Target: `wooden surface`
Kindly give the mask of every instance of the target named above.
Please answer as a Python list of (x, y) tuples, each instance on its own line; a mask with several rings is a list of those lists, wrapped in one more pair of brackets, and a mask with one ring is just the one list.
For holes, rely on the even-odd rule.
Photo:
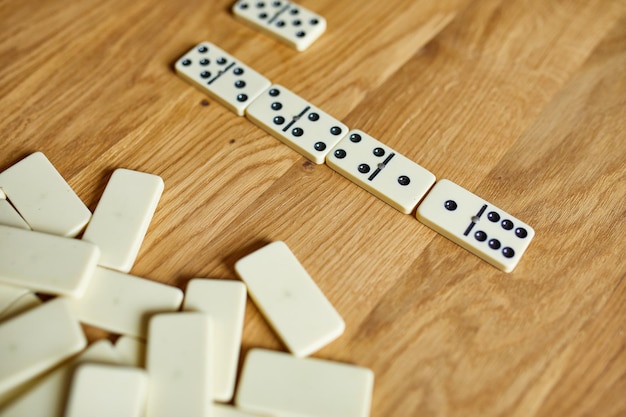
[[(162, 175), (167, 186), (132, 273), (184, 288), (190, 277), (235, 278), (233, 263), (267, 242), (284, 239), (346, 320), (346, 334), (314, 356), (355, 363), (374, 369), (376, 377), (372, 416), (626, 416), (626, 242), (626, 2), (615, 0), (421, 0), (301, 1), (327, 18), (329, 29), (309, 50), (299, 53), (235, 21), (229, 13), (231, 1), (5, 0), (0, 3), (0, 170), (32, 152), (42, 150), (92, 210), (114, 168), (123, 167)], [(442, 178), (449, 178), (535, 227), (536, 237), (513, 274), (502, 273), (418, 222), (413, 216), (403, 215), (323, 165), (315, 166), (241, 117), (237, 117), (177, 77), (171, 68), (177, 58), (203, 39), (215, 43), (277, 83), (281, 83), (354, 128), (361, 128)], [(248, 303), (243, 352), (254, 346), (283, 349), (254, 306)], [(89, 329), (92, 340), (104, 333)]]

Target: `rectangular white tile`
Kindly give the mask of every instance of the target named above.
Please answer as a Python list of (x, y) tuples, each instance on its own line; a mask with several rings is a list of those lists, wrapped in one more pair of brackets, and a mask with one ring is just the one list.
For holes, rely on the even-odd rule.
[(26, 222), (15, 209), (8, 200), (0, 198), (0, 224), (3, 225), (15, 227), (30, 230), (30, 226)]
[(145, 367), (145, 360), (147, 347), (145, 341), (129, 336), (120, 336), (116, 342), (115, 348), (120, 357), (121, 363), (127, 366), (133, 366), (143, 368)]

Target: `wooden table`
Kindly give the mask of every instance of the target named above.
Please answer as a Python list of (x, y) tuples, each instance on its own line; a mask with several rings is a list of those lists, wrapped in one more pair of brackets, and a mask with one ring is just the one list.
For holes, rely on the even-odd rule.
[[(233, 262), (268, 242), (284, 239), (344, 318), (346, 334), (314, 356), (369, 366), (376, 374), (372, 416), (614, 416), (626, 414), (626, 244), (626, 2), (615, 0), (421, 0), (301, 1), (327, 18), (328, 30), (309, 50), (299, 53), (234, 20), (229, 12), (231, 1), (7, 0), (0, 3), (0, 170), (41, 149), (93, 211), (113, 169), (123, 167), (161, 175), (167, 186), (132, 273), (183, 288), (191, 277), (235, 278)], [(537, 235), (515, 271), (508, 275), (498, 270), (418, 222), (413, 215), (403, 215), (327, 167), (311, 163), (243, 118), (230, 112), (173, 74), (173, 62), (192, 46), (203, 40), (213, 42), (279, 84), (283, 84), (353, 128), (360, 128), (441, 177), (456, 182), (533, 226)], [(252, 303), (248, 304), (243, 353), (253, 346), (284, 349)], [(95, 329), (87, 329), (91, 340), (107, 335)]]

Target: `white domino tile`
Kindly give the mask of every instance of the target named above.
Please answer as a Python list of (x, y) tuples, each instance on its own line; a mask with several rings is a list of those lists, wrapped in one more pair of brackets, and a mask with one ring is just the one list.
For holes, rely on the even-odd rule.
[(239, 20), (300, 51), (307, 49), (311, 44), (323, 34), (326, 28), (326, 20), (321, 16), (299, 5), (283, 0), (275, 1), (239, 0), (232, 8), (233, 15)]
[(344, 321), (285, 243), (281, 241), (276, 241), (239, 260), (235, 265), (236, 272), (246, 284), (252, 299), (286, 346), (293, 354), (300, 357), (309, 355), (333, 341), (343, 333), (345, 326)]
[(209, 315), (212, 319), (214, 339), (220, 342), (215, 344), (213, 351), (213, 394), (216, 401), (229, 401), (233, 396), (243, 328), (246, 302), (246, 287), (241, 281), (196, 278), (190, 281), (186, 289), (183, 310), (199, 311)]
[(374, 380), (373, 372), (369, 369), (353, 365), (312, 358), (297, 358), (285, 353), (260, 349), (253, 349), (248, 354), (244, 364), (235, 402), (238, 407), (246, 411), (274, 417), (369, 417)]
[(115, 348), (120, 358), (121, 363), (127, 366), (131, 366), (143, 368), (145, 367), (146, 348), (147, 348), (146, 343), (142, 340), (128, 336), (120, 336), (116, 342)]
[(416, 213), (417, 219), (431, 228), (489, 263), (506, 272), (512, 271), (517, 264), (533, 238), (535, 233), (533, 228), (499, 208), (449, 180), (443, 179), (437, 183), (419, 206)]
[(63, 364), (37, 382), (32, 388), (0, 410), (0, 417), (63, 417), (66, 401), (71, 383), (73, 371), (76, 365), (82, 363), (103, 363), (118, 364), (118, 358), (114, 348), (109, 340), (99, 340), (88, 347), (77, 357), (69, 363)]
[(79, 323), (73, 314), (67, 300), (63, 298), (57, 298), (8, 320), (0, 323), (0, 395), (29, 380), (82, 350), (86, 345), (86, 340)]
[(257, 97), (271, 85), (270, 81), (260, 74), (215, 45), (208, 42), (202, 42), (190, 50), (176, 62), (175, 69), (178, 75), (241, 117), (246, 107)]
[(254, 414), (240, 410), (233, 406), (223, 404), (215, 403), (213, 406), (213, 417), (264, 417), (257, 414)]
[(328, 166), (403, 213), (410, 214), (435, 181), (435, 176), (429, 171), (362, 131), (354, 129), (347, 134), (326, 157), (326, 162)]
[(148, 385), (148, 377), (145, 371), (137, 368), (98, 364), (82, 364), (75, 371), (66, 410), (65, 417), (110, 417), (114, 416), (127, 417), (143, 417)]
[(146, 337), (149, 319), (154, 313), (171, 312), (177, 311), (180, 307), (183, 299), (183, 293), (179, 288), (101, 267), (97, 267), (82, 297), (74, 299), (72, 303), (75, 313), (81, 322), (116, 333), (142, 338)]
[(163, 180), (156, 175), (125, 169), (116, 169), (113, 173), (94, 212), (92, 219), (86, 229), (82, 239), (95, 244), (99, 247), (102, 253), (99, 265), (124, 272), (129, 272), (134, 263), (164, 188)]
[(348, 132), (347, 126), (281, 85), (273, 85), (246, 109), (246, 117), (254, 123), (308, 159), (317, 164), (323, 164), (327, 154)]
[(197, 312), (184, 312), (155, 315), (150, 321), (146, 365), (150, 380), (146, 417), (169, 417), (174, 416), (197, 417), (211, 417), (212, 405), (212, 356), (213, 342), (211, 320), (208, 315)]
[(0, 283), (24, 287), (39, 292), (67, 295), (77, 297), (83, 294), (95, 268), (100, 255), (99, 249), (92, 244), (79, 240), (5, 226), (0, 226)]
[(37, 152), (28, 156), (4, 171), (0, 173), (0, 187), (10, 202), (33, 230), (69, 237), (74, 237), (82, 231), (90, 219), (92, 214), (42, 152)]
[(21, 297), (31, 292), (26, 288), (10, 285), (0, 284), (0, 318), (3, 313), (6, 310), (15, 302)]
[(0, 198), (0, 225), (5, 225), (25, 229), (30, 230), (30, 226), (26, 222), (15, 209), (7, 199)]
[(30, 309), (38, 306), (42, 304), (41, 300), (35, 293), (31, 292), (27, 292), (12, 303), (4, 310), (0, 314), (0, 322), (6, 320), (24, 312)]

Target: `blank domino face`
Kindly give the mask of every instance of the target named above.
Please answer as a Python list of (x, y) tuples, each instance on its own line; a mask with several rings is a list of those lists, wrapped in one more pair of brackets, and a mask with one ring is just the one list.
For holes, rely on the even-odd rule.
[(321, 16), (299, 5), (283, 0), (277, 1), (269, 0), (265, 1), (247, 0), (240, 0), (234, 5), (232, 10), (235, 17), (251, 26), (260, 30), (280, 41), (300, 51), (307, 49), (313, 42), (323, 34), (326, 28), (326, 20)]
[(0, 282), (7, 284), (28, 288), (34, 291), (78, 297), (83, 294), (95, 268), (100, 254), (98, 247), (84, 241), (5, 226), (0, 226)]
[(148, 322), (151, 315), (162, 312), (173, 312), (178, 310), (183, 300), (183, 293), (179, 288), (100, 267), (97, 267), (83, 296), (72, 301), (72, 305), (76, 314), (80, 321), (115, 333), (145, 338), (147, 333)]
[(215, 345), (213, 351), (214, 376), (213, 385), (214, 399), (218, 401), (230, 401), (234, 391), (244, 320), (247, 295), (245, 285), (239, 281), (211, 279), (192, 279), (187, 286), (183, 307), (185, 311), (193, 310), (202, 312), (211, 316), (213, 328), (214, 339), (218, 341)]
[(210, 416), (212, 404), (212, 354), (213, 344), (211, 318), (203, 313), (186, 312), (180, 313), (158, 314), (150, 320), (146, 368), (150, 377), (150, 384), (146, 417), (169, 417), (173, 416), (200, 417)]
[(64, 417), (109, 417), (113, 416), (136, 417), (143, 417), (148, 383), (148, 378), (146, 372), (137, 368), (97, 364), (83, 364), (78, 367), (74, 374), (66, 411)]
[(508, 273), (513, 270), (528, 246), (534, 235), (533, 228), (467, 190), (448, 180), (443, 179), (438, 182), (417, 209), (417, 218), (423, 223), (491, 264)]
[(350, 131), (327, 156), (326, 163), (333, 169), (403, 213), (408, 214), (413, 210), (419, 201), (428, 191), (435, 181), (435, 176), (430, 172), (362, 131), (354, 129)]
[(255, 412), (261, 415), (312, 417), (318, 416), (331, 417), (369, 417), (374, 379), (373, 372), (367, 368), (312, 358), (297, 358), (285, 353), (260, 349), (253, 349), (248, 354), (244, 364), (235, 402), (238, 407), (246, 411)]
[(7, 199), (0, 198), (0, 224), (25, 229), (30, 231), (30, 226), (26, 222), (15, 209)]
[(128, 336), (122, 336), (116, 340), (115, 348), (120, 358), (121, 363), (128, 366), (133, 366), (142, 368), (145, 367), (146, 345), (144, 341)]
[(239, 260), (235, 265), (236, 272), (247, 285), (249, 294), (265, 317), (290, 351), (298, 357), (306, 356), (320, 349), (341, 335), (345, 327), (344, 321), (284, 242), (276, 241)]
[(246, 117), (254, 123), (296, 151), (317, 164), (322, 164), (327, 154), (348, 131), (346, 126), (326, 113), (284, 87), (279, 85), (273, 85), (249, 106), (246, 112)]
[(79, 323), (73, 314), (67, 300), (60, 297), (19, 315), (0, 324), (0, 394), (5, 392), (43, 372), (83, 349), (86, 345), (86, 340)]
[(94, 212), (93, 217), (81, 239), (96, 244), (102, 252), (99, 265), (127, 273), (132, 268), (164, 188), (163, 180), (159, 176), (126, 169), (117, 169), (113, 173)]
[(270, 81), (254, 70), (211, 43), (203, 42), (194, 47), (176, 62), (175, 69), (178, 75), (210, 96), (240, 116), (244, 115), (244, 109), (257, 97), (271, 85)]
[(33, 230), (69, 237), (74, 237), (82, 231), (92, 214), (42, 152), (36, 152), (23, 159), (0, 174), (0, 187), (8, 199)]

